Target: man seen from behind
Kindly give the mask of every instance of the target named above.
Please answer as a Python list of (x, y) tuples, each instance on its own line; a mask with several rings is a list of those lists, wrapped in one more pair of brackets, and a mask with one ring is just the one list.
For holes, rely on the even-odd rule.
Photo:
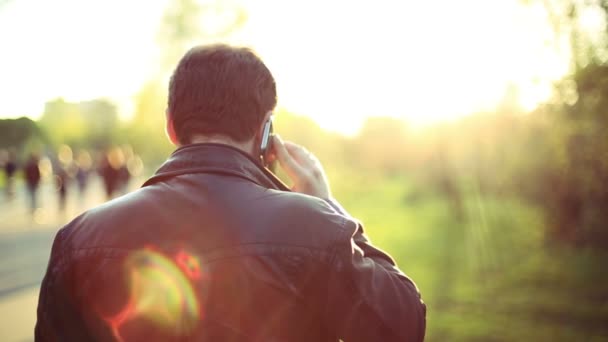
[[(373, 246), (364, 233), (361, 223), (346, 213), (332, 197), (325, 173), (318, 159), (301, 146), (274, 137), (266, 154), (263, 150), (276, 101), (275, 79), (261, 60), (250, 49), (218, 45), (194, 47), (180, 61), (170, 80), (166, 132), (177, 149), (142, 188), (84, 213), (60, 230), (55, 238), (47, 271), (41, 288), (35, 334), (38, 341), (422, 341), (424, 337), (426, 308), (413, 281), (402, 273), (388, 254)], [(277, 160), (294, 184), (289, 189), (263, 165)]]

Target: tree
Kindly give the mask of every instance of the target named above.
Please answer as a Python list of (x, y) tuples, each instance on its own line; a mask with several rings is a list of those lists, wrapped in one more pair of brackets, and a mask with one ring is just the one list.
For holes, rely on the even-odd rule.
[(244, 8), (220, 0), (201, 2), (194, 0), (172, 0), (169, 4), (164, 13), (157, 38), (161, 54), (161, 64), (165, 72), (171, 70), (183, 54), (194, 45), (205, 43), (220, 39), (224, 40), (243, 27), (247, 20), (247, 14)]
[(36, 142), (43, 143), (47, 141), (46, 137), (33, 120), (23, 117), (18, 119), (10, 119), (0, 120), (0, 149), (9, 148), (17, 148), (18, 150), (22, 150), (31, 142)]
[(41, 127), (47, 136), (51, 137), (51, 143), (55, 146), (63, 143), (72, 146), (91, 148), (103, 148), (115, 141), (119, 127), (118, 124), (118, 118), (116, 106), (111, 102), (105, 99), (97, 99), (76, 103), (68, 102), (59, 98), (46, 103), (43, 115), (39, 121)]
[[(608, 80), (608, 0), (573, 1), (547, 1), (543, 3), (556, 24), (556, 36), (568, 34), (573, 56), (572, 73), (557, 86), (558, 92), (554, 103), (538, 109), (531, 121), (536, 128), (535, 141), (545, 153), (540, 162), (530, 164), (534, 171), (521, 173), (520, 178), (531, 176), (527, 188), (528, 197), (544, 209), (548, 224), (548, 236), (552, 239), (578, 245), (608, 248), (608, 218), (605, 214), (608, 208), (608, 141), (606, 133), (608, 126)], [(591, 32), (582, 26), (583, 14), (591, 11), (602, 14), (605, 26)]]
[(87, 136), (85, 120), (81, 115), (77, 104), (68, 102), (60, 98), (46, 102), (43, 114), (39, 122), (41, 129), (50, 137), (52, 145), (56, 146), (62, 143), (73, 145), (82, 143)]
[(117, 110), (116, 106), (112, 102), (102, 99), (97, 99), (78, 103), (80, 114), (84, 119), (86, 128), (85, 129), (88, 135), (85, 143), (88, 147), (99, 148), (104, 148), (116, 141), (119, 124)]

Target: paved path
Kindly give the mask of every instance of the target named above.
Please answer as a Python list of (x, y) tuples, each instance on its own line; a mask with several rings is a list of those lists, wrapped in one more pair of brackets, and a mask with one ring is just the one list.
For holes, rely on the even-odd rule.
[[(0, 194), (0, 342), (14, 342), (33, 341), (33, 330), (36, 318), (36, 310), (40, 283), (45, 272), (53, 240), (57, 230), (83, 211), (104, 201), (105, 197), (99, 179), (94, 178), (84, 196), (79, 196), (75, 188), (69, 188), (68, 199), (64, 212), (58, 210), (57, 194), (52, 183), (46, 183), (41, 186), (39, 203), (40, 207), (33, 216), (27, 205), (27, 195), (22, 186), (18, 186), (12, 199), (6, 199), (4, 192)], [(135, 188), (140, 183), (133, 181)]]
[(36, 320), (36, 312), (39, 288), (37, 285), (23, 290), (10, 296), (3, 297), (0, 301), (0, 316), (2, 319), (0, 325), (0, 341), (12, 342), (13, 341), (18, 342), (33, 341), (33, 330)]

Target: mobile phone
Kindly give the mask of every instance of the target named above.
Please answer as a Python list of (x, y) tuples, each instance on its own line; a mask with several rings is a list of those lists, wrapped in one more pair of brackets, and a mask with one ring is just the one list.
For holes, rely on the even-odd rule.
[(260, 159), (263, 165), (268, 168), (272, 171), (274, 171), (274, 163), (268, 163), (268, 156), (272, 149), (273, 135), (273, 129), (272, 118), (269, 118), (264, 125), (261, 143), (260, 148)]

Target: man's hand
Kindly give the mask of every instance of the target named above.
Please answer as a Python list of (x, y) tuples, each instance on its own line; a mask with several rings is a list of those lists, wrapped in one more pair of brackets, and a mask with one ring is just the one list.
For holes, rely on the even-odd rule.
[(303, 147), (291, 142), (285, 141), (275, 134), (273, 143), (274, 155), (293, 183), (292, 190), (298, 192), (325, 199), (329, 199), (331, 195), (329, 186), (326, 175), (321, 164), (317, 158)]

